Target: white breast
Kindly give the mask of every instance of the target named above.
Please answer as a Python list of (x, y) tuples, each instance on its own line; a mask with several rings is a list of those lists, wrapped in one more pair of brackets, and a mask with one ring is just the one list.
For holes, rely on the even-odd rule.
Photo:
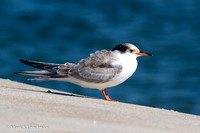
[(123, 82), (128, 79), (128, 78), (132, 76), (132, 75), (136, 70), (137, 66), (137, 62), (136, 57), (135, 55), (128, 53), (130, 54), (122, 54), (124, 55), (118, 54), (119, 60), (120, 58), (119, 62), (115, 62), (117, 63), (115, 64), (120, 63), (122, 67), (122, 71), (112, 79), (112, 82), (115, 82), (116, 86), (117, 85)]

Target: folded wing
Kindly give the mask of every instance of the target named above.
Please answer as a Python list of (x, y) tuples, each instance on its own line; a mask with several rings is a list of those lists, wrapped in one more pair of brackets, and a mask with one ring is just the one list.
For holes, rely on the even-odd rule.
[(99, 83), (106, 82), (112, 78), (117, 74), (121, 72), (121, 65), (113, 65), (113, 62), (118, 60), (116, 58), (111, 51), (103, 50), (102, 51), (98, 51), (93, 54), (92, 54), (87, 58), (80, 61), (74, 64), (71, 63), (59, 64), (46, 63), (33, 61), (29, 61), (21, 59), (19, 60), (23, 63), (36, 68), (41, 69), (43, 70), (39, 71), (31, 71), (19, 72), (15, 72), (15, 74), (20, 74), (37, 76), (41, 76), (42, 77), (36, 78), (35, 77), (36, 80), (47, 79), (57, 80), (59, 78), (66, 78), (66, 82), (69, 77), (75, 78), (83, 81), (90, 82)]

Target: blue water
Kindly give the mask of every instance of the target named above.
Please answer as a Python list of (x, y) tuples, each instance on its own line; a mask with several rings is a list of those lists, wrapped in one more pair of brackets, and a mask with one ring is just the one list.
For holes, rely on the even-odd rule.
[(154, 57), (142, 57), (138, 58), (139, 65), (137, 71), (132, 77), (122, 84), (112, 88), (108, 89), (108, 93), (111, 98), (123, 102), (153, 107), (155, 105), (159, 108), (163, 108), (188, 113), (200, 115), (200, 19), (200, 0), (175, 0), (171, 1), (167, 0), (156, 0), (152, 1), (142, 0), (108, 0), (80, 0), (76, 1), (66, 0), (0, 0), (0, 78), (6, 78), (17, 81), (55, 89), (103, 99), (103, 96), (100, 91), (91, 89), (84, 89), (78, 86), (65, 82), (52, 81), (42, 82), (33, 82), (27, 81), (28, 76), (14, 75), (13, 71), (36, 70), (17, 61), (21, 58), (45, 62), (57, 63), (74, 62), (87, 57), (92, 52), (103, 49), (112, 49), (115, 45), (126, 42), (131, 42), (144, 51), (154, 54)]

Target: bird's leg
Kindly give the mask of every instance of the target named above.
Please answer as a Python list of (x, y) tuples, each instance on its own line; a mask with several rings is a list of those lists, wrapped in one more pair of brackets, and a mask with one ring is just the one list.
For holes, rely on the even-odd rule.
[(105, 100), (112, 101), (118, 102), (115, 100), (110, 99), (106, 91), (106, 88), (102, 90), (102, 92), (105, 98)]
[(108, 95), (106, 91), (106, 88), (102, 90), (102, 92), (105, 98), (105, 100), (107, 100), (111, 101), (111, 100)]

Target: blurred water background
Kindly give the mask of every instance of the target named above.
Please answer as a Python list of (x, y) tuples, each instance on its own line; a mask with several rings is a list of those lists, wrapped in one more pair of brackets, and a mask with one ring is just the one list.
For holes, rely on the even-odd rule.
[(139, 65), (137, 71), (132, 77), (122, 84), (107, 90), (110, 98), (124, 102), (147, 106), (156, 106), (160, 108), (170, 109), (182, 112), (200, 115), (200, 19), (200, 0), (175, 0), (171, 1), (167, 0), (108, 0), (79, 0), (75, 1), (71, 0), (0, 0), (0, 78), (6, 78), (17, 81), (55, 89), (103, 99), (103, 95), (100, 91), (92, 89), (84, 89), (76, 85), (65, 82), (52, 81), (42, 82), (33, 82), (27, 81), (28, 76), (14, 75), (13, 71), (34, 70), (36, 69), (26, 66), (18, 61), (20, 58), (45, 62), (56, 63), (75, 62), (83, 58), (87, 58), (91, 52), (103, 49), (111, 49), (118, 44), (126, 42), (131, 42), (144, 51), (154, 54), (154, 57), (142, 57), (138, 58)]

